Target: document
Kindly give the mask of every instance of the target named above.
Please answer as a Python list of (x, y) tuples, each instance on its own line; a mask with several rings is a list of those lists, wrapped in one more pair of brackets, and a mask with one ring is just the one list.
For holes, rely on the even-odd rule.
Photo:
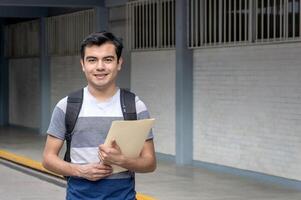
[[(106, 145), (110, 145), (112, 140), (115, 140), (124, 155), (131, 158), (137, 158), (140, 154), (146, 139), (150, 131), (153, 126), (155, 119), (144, 119), (142, 120), (135, 120), (117, 121), (113, 121), (110, 129), (107, 136), (104, 144)], [(123, 171), (127, 171), (127, 169), (114, 165), (112, 166), (113, 170), (113, 173), (118, 173)]]

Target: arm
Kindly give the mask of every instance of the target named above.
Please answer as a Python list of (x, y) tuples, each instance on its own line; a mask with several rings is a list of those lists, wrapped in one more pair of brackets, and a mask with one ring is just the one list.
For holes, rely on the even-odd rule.
[(122, 153), (119, 147), (115, 141), (112, 142), (111, 146), (100, 145), (99, 148), (99, 155), (101, 159), (105, 163), (118, 165), (131, 171), (142, 173), (151, 172), (155, 170), (156, 168), (156, 160), (154, 148), (154, 144), (152, 139), (150, 139), (145, 142), (142, 150), (139, 157), (137, 158), (129, 158), (122, 154)]
[(73, 164), (65, 161), (61, 159), (58, 155), (63, 145), (64, 141), (50, 135), (47, 136), (46, 144), (44, 149), (43, 158), (43, 163), (42, 163), (45, 168), (58, 174), (66, 176), (72, 176), (81, 177), (93, 181), (98, 180), (107, 176), (111, 174), (112, 170), (111, 167), (100, 163), (87, 164), (85, 165)]

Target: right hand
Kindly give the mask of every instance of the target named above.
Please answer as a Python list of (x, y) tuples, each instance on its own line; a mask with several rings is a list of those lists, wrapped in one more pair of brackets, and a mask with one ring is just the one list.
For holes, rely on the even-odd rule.
[(106, 165), (102, 163), (91, 163), (93, 164), (78, 165), (78, 176), (82, 178), (84, 178), (91, 181), (96, 181), (100, 179), (104, 178), (112, 174), (112, 167), (108, 165)]

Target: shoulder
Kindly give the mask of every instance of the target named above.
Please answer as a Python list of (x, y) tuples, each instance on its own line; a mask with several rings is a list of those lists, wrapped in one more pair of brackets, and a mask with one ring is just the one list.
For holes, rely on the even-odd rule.
[(135, 99), (136, 108), (136, 112), (139, 113), (146, 111), (147, 111), (147, 108), (145, 104), (139, 97), (140, 96), (136, 96)]
[[(83, 89), (81, 89), (79, 90), (73, 91), (71, 92), (66, 96), (57, 102), (59, 103), (56, 104), (56, 108), (60, 109), (61, 110), (65, 113), (66, 112), (67, 102), (68, 96), (76, 93), (77, 93), (81, 90)], [(85, 89), (84, 92), (85, 93), (86, 93)]]
[(67, 96), (63, 98), (56, 104), (55, 108), (59, 109), (65, 113), (66, 111), (67, 103), (67, 99), (68, 97)]

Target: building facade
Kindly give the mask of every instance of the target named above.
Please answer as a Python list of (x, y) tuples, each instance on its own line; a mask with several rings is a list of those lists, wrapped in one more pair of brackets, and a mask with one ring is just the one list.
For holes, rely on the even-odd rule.
[[(156, 150), (160, 158), (173, 160), (179, 164), (222, 166), (244, 171), (245, 170), (301, 181), (301, 137), (300, 133), (301, 127), (301, 51), (300, 0), (189, 0), (185, 1), (167, 0), (128, 1), (129, 2), (108, 6), (108, 29), (122, 38), (126, 46), (124, 54), (126, 61), (119, 80), (120, 87), (130, 88), (138, 94), (148, 106), (152, 116), (157, 119), (155, 127), (155, 138)], [(9, 124), (39, 129), (42, 123), (41, 78), (40, 44), (37, 39), (40, 35), (41, 25), (40, 20), (29, 21), (5, 26), (5, 56), (8, 60), (9, 79)], [(47, 47), (46, 55), (49, 65), (48, 89), (49, 111), (53, 108), (56, 102), (72, 90), (85, 86), (85, 81), (80, 69), (79, 43), (86, 34), (99, 29), (95, 24), (99, 16), (97, 9), (90, 9), (68, 14), (46, 17), (44, 22)]]

